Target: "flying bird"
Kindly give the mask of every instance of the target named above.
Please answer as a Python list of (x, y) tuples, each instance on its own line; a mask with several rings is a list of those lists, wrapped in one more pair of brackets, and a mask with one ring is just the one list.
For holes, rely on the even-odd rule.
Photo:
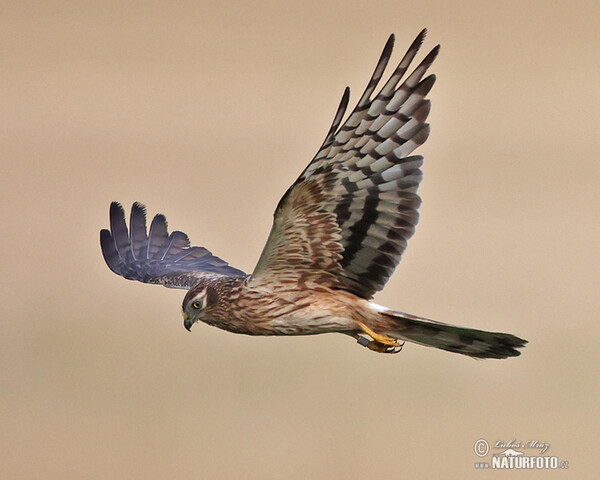
[(184, 326), (188, 330), (199, 321), (231, 332), (252, 335), (307, 335), (337, 332), (351, 336), (361, 345), (380, 353), (398, 353), (406, 341), (478, 358), (504, 358), (519, 355), (526, 341), (513, 335), (454, 326), (386, 308), (373, 302), (372, 296), (383, 288), (398, 264), (417, 223), (420, 198), (416, 192), (422, 178), (423, 157), (411, 153), (428, 139), (430, 129), (426, 122), (431, 104), (426, 97), (435, 82), (435, 75), (424, 76), (439, 52), (439, 45), (432, 49), (411, 72), (407, 72), (425, 37), (424, 29), (417, 37), (387, 81), (376, 91), (392, 53), (394, 35), (389, 37), (370, 80), (352, 113), (342, 122), (349, 100), (349, 87), (345, 90), (331, 126), (317, 154), (283, 196), (275, 211), (272, 229), (256, 267), (250, 275), (231, 266), (203, 247), (191, 246), (187, 235), (179, 230), (169, 234), (165, 217), (156, 214), (147, 232), (145, 206), (133, 203), (128, 228), (123, 207), (115, 201), (110, 205), (110, 230), (103, 229), (99, 235), (105, 262), (113, 272), (128, 279), (188, 290), (183, 301)]

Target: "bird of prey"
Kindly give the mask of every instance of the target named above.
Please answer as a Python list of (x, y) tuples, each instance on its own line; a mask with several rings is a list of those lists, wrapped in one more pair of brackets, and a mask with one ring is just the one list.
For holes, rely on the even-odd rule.
[(128, 229), (122, 205), (114, 201), (110, 207), (110, 230), (102, 229), (100, 239), (104, 258), (111, 271), (128, 279), (188, 290), (183, 301), (184, 326), (188, 331), (198, 321), (236, 333), (252, 335), (307, 335), (337, 332), (354, 337), (360, 345), (380, 353), (398, 353), (406, 341), (478, 358), (504, 358), (519, 355), (526, 341), (510, 334), (491, 332), (450, 325), (386, 308), (373, 302), (372, 296), (383, 288), (398, 264), (417, 223), (420, 198), (416, 192), (422, 177), (423, 157), (411, 153), (429, 136), (428, 116), (431, 102), (425, 98), (436, 81), (434, 75), (424, 76), (439, 52), (439, 45), (432, 49), (407, 76), (407, 72), (425, 37), (425, 29), (417, 37), (384, 85), (375, 93), (392, 53), (394, 35), (390, 36), (365, 90), (351, 114), (342, 122), (349, 99), (349, 87), (345, 90), (331, 126), (319, 151), (282, 198), (275, 211), (272, 229), (257, 265), (250, 275), (229, 265), (203, 247), (191, 246), (187, 235), (179, 231), (168, 233), (165, 216), (156, 214), (147, 233), (145, 207), (137, 202), (132, 205)]

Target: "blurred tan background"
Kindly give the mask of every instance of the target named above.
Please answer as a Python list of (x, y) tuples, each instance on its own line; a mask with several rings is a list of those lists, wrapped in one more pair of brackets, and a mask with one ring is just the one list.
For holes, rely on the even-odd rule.
[[(1, 16), (1, 200), (0, 477), (8, 479), (138, 479), (205, 478), (209, 479), (509, 478), (513, 473), (475, 471), (474, 441), (548, 441), (550, 454), (570, 462), (560, 478), (592, 478), (597, 469), (599, 326), (600, 147), (599, 10), (596, 2), (455, 2), (399, 0), (362, 2), (3, 2)], [(389, 34), (396, 33), (395, 63), (422, 27), (430, 28), (424, 50), (442, 43), (441, 55), (432, 68), (439, 80), (432, 92), (431, 138), (419, 152), (426, 156), (421, 223), (398, 271), (376, 301), (394, 308), (451, 323), (514, 333), (531, 341), (521, 358), (484, 362), (408, 344), (398, 356), (377, 355), (338, 335), (298, 338), (249, 338), (198, 325), (190, 335), (183, 329), (180, 306), (184, 292), (129, 282), (112, 274), (103, 263), (97, 232), (108, 225), (108, 207), (111, 200), (146, 203), (150, 215), (163, 212), (171, 224), (237, 267), (251, 273), (268, 233), (275, 204), (320, 146), (345, 85), (352, 87), (352, 106), (362, 91)], [(525, 478), (557, 478), (557, 472), (529, 471)]]

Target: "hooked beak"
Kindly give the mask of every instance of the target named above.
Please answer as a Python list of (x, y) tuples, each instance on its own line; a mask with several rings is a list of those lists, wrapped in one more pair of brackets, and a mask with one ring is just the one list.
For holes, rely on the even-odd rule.
[(191, 328), (193, 324), (193, 323), (189, 318), (188, 314), (186, 313), (183, 314), (184, 321), (184, 325), (185, 329), (191, 332)]

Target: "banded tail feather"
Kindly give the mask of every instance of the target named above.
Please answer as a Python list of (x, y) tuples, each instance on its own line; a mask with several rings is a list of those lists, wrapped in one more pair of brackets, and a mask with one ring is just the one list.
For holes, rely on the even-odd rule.
[(447, 324), (401, 312), (387, 309), (382, 311), (387, 328), (386, 333), (393, 337), (419, 344), (469, 356), (474, 358), (483, 359), (491, 358), (500, 359), (517, 356), (522, 353), (517, 349), (524, 347), (528, 342), (511, 334), (474, 329)]

